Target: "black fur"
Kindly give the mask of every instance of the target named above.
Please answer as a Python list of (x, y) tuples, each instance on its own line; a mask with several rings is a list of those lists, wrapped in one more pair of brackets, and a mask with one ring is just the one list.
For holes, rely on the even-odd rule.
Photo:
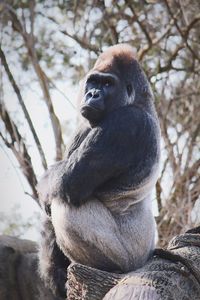
[(60, 296), (66, 299), (66, 294), (65, 285), (67, 278), (67, 268), (70, 262), (69, 260), (63, 253), (59, 248), (57, 244), (53, 226), (49, 217), (45, 217), (45, 219), (43, 223), (42, 238), (39, 255), (40, 268), (40, 272), (42, 276), (46, 286), (51, 288), (51, 289), (55, 294)]
[(151, 170), (158, 158), (158, 149), (157, 138), (155, 134), (156, 126), (155, 120), (145, 111), (138, 107), (132, 105), (121, 108), (111, 113), (102, 121), (90, 131), (79, 147), (70, 155), (65, 163), (65, 172), (61, 178), (60, 187), (54, 196), (58, 196), (62, 199), (77, 206), (80, 205), (93, 195), (101, 196), (101, 194), (118, 194), (122, 191), (130, 189), (134, 189), (146, 179), (150, 174)]

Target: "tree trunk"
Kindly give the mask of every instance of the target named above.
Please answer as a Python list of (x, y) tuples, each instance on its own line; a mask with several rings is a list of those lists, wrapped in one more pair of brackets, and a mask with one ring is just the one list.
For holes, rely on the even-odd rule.
[[(175, 237), (170, 243), (167, 250), (157, 249), (152, 257), (143, 268), (127, 274), (119, 274), (106, 272), (78, 264), (71, 264), (68, 269), (67, 294), (67, 300), (74, 300), (139, 300), (200, 300), (200, 227), (197, 228), (182, 235)], [(39, 276), (38, 271), (37, 244), (33, 242), (25, 240), (20, 240), (14, 237), (0, 236), (0, 300), (62, 300), (53, 295), (43, 284)]]
[(67, 300), (98, 300), (102, 299), (107, 300), (140, 300), (192, 300), (200, 300), (200, 227), (196, 230), (174, 238), (170, 243), (167, 250), (157, 249), (154, 256), (150, 259), (144, 267), (128, 274), (117, 274), (109, 273), (98, 270), (77, 264), (74, 264), (68, 267)]
[(120, 274), (110, 273), (98, 270), (93, 268), (78, 264), (71, 264), (68, 269), (67, 294), (67, 300), (76, 300), (102, 299), (107, 292), (114, 286), (118, 283), (121, 278), (126, 275)]
[(0, 236), (0, 299), (3, 300), (60, 300), (54, 296), (49, 289), (45, 288), (39, 276), (38, 271), (37, 244), (33, 242), (26, 240), (21, 240), (14, 237), (4, 236)]

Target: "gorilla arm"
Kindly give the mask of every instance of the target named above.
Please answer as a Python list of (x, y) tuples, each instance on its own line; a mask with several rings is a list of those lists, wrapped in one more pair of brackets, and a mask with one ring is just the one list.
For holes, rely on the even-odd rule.
[(84, 120), (85, 121), (81, 123), (78, 129), (73, 138), (69, 148), (67, 152), (67, 158), (69, 158), (74, 151), (78, 148), (91, 130), (91, 128), (88, 123), (88, 122)]
[(139, 157), (134, 155), (139, 152), (141, 137), (144, 134), (143, 129), (145, 121), (145, 114), (140, 110), (135, 108), (127, 107), (114, 112), (99, 124), (99, 126), (93, 128), (78, 148), (71, 154), (64, 167), (65, 171), (60, 183), (61, 185), (57, 195), (62, 199), (71, 204), (78, 206), (85, 202), (102, 185), (109, 180), (113, 180), (125, 172), (136, 163), (136, 158)]
[(57, 194), (59, 183), (59, 179), (63, 177), (63, 175), (65, 172), (65, 166), (67, 161), (71, 155), (80, 145), (87, 136), (91, 129), (88, 125), (87, 122), (83, 122), (77, 131), (73, 138), (68, 150), (66, 156), (63, 160), (58, 162), (49, 168), (45, 173), (41, 179), (37, 186), (37, 192), (38, 190), (40, 204), (43, 210), (49, 216), (51, 215), (51, 211), (50, 207), (52, 198), (51, 196), (55, 194)]

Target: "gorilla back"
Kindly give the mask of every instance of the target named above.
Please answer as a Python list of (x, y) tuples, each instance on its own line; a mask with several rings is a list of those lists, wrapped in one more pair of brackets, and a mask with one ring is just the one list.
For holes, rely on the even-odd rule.
[(147, 79), (135, 57), (132, 48), (126, 45), (116, 45), (101, 54), (94, 67), (86, 76), (82, 89), (82, 95), (80, 111), (83, 117), (82, 125), (75, 136), (64, 160), (52, 167), (45, 176), (39, 185), (40, 200), (43, 207), (50, 207), (51, 214), (50, 218), (55, 232), (55, 244), (59, 246), (63, 254), (72, 261), (109, 271), (119, 270), (125, 272), (141, 267), (146, 261), (154, 248), (156, 228), (151, 208), (151, 192), (157, 180), (160, 154), (160, 132), (158, 120), (154, 107), (152, 93)]

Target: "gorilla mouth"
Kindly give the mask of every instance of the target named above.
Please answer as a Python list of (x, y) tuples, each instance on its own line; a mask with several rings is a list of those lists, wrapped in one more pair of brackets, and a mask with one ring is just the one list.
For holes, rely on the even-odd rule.
[(83, 106), (82, 106), (80, 111), (82, 116), (90, 121), (97, 121), (101, 119), (103, 115), (103, 114), (102, 110), (99, 109), (93, 106), (89, 105), (85, 105)]

